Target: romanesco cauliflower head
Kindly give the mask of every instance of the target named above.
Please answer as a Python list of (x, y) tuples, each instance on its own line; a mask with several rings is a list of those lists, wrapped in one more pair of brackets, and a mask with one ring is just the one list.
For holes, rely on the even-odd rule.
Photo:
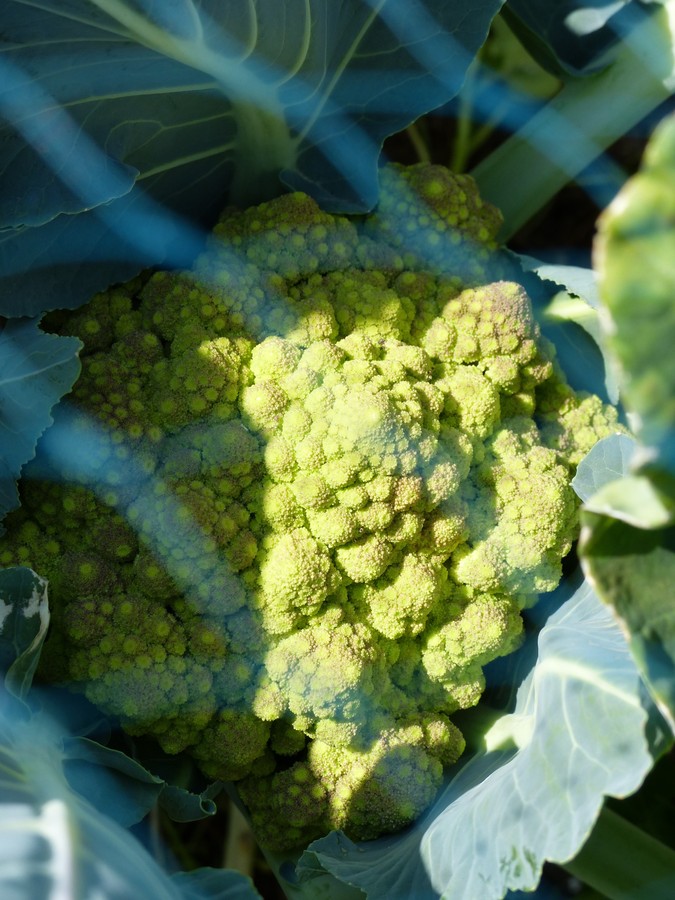
[(28, 469), (21, 510), (13, 516), (0, 549), (3, 564), (29, 564), (50, 579), (54, 622), (42, 665), (42, 677), (76, 686), (133, 733), (151, 735), (170, 753), (188, 750), (208, 775), (238, 781), (265, 843), (280, 848), (308, 840), (336, 826), (366, 840), (409, 824), (427, 806), (465, 745), (451, 715), (477, 702), (484, 687), (482, 666), (519, 645), (522, 609), (556, 585), (576, 530), (576, 502), (569, 484), (574, 466), (597, 439), (617, 429), (615, 412), (567, 387), (536, 324), (528, 297), (494, 253), (499, 215), (479, 198), (472, 181), (434, 166), (385, 169), (383, 199), (375, 214), (355, 220), (322, 212), (305, 194), (291, 194), (246, 211), (227, 212), (192, 272), (153, 274), (100, 294), (84, 309), (55, 319), (53, 328), (83, 339), (82, 375), (57, 424), (84, 453), (56, 461), (43, 452)]

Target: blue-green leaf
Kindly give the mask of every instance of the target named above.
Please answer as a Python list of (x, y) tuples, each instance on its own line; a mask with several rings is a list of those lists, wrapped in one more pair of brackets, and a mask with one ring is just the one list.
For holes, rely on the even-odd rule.
[[(619, 400), (618, 378), (613, 359), (605, 350), (601, 326), (599, 320), (599, 301), (596, 272), (582, 267), (556, 264), (547, 264), (530, 257), (520, 256), (520, 261), (525, 268), (536, 273), (542, 280), (558, 286), (559, 290), (554, 295), (542, 314), (544, 320), (553, 326), (560, 324), (559, 334), (565, 334), (565, 342), (559, 342), (563, 357), (565, 353), (565, 344), (571, 342), (568, 333), (563, 330), (565, 323), (572, 323), (583, 329), (593, 341), (601, 354), (604, 368), (604, 386), (608, 401), (616, 405)], [(598, 392), (597, 386), (590, 386), (586, 388)], [(582, 354), (578, 354), (580, 363), (583, 358)]]
[(597, 310), (600, 305), (597, 284), (597, 277), (594, 270), (579, 266), (545, 263), (532, 259), (532, 267), (542, 279), (551, 281), (565, 287), (570, 294), (583, 299), (592, 310)]
[(107, 814), (122, 826), (128, 827), (141, 821), (155, 805), (165, 785), (164, 781), (147, 771), (142, 765), (125, 754), (84, 737), (68, 739), (64, 746), (64, 770), (70, 785), (82, 795), (88, 798), (97, 808), (106, 810)]
[(44, 334), (33, 320), (9, 321), (0, 333), (0, 519), (9, 511), (19, 505), (16, 481), (24, 464), (34, 456), (37, 440), (52, 421), (51, 414), (52, 407), (72, 386), (80, 370), (77, 353), (81, 345), (77, 339)]
[(574, 268), (572, 279), (575, 289), (586, 282), (581, 273), (586, 271), (575, 267), (549, 266), (532, 257), (508, 252), (525, 272), (527, 288), (533, 300), (534, 310), (543, 334), (555, 347), (557, 361), (562, 368), (569, 383), (575, 390), (595, 393), (608, 403), (612, 401), (610, 395), (614, 390), (612, 379), (608, 375), (607, 361), (598, 342), (595, 326), (597, 315), (594, 309), (583, 299), (577, 298), (578, 305), (566, 310), (564, 316), (556, 313), (556, 304), (562, 300), (575, 301), (569, 294), (562, 276), (567, 276), (567, 268)]
[(675, 579), (675, 357), (672, 350), (675, 336), (673, 248), (675, 244), (675, 115), (663, 120), (649, 142), (640, 171), (630, 179), (599, 219), (594, 253), (604, 314), (607, 347), (617, 360), (623, 399), (633, 418), (635, 430), (643, 445), (631, 473), (604, 486), (588, 500), (582, 515), (583, 528), (579, 547), (585, 569), (601, 597), (610, 604), (625, 628), (635, 659), (654, 700), (675, 733), (675, 606), (672, 600), (672, 586)]
[(675, 734), (675, 605), (673, 601), (673, 584), (675, 580), (675, 526), (658, 529), (638, 528), (622, 520), (584, 510), (582, 514), (582, 531), (579, 548), (584, 568), (599, 594), (622, 624), (638, 667), (655, 703)]
[(177, 785), (166, 783), (159, 797), (159, 803), (170, 818), (179, 822), (188, 822), (214, 815), (217, 810), (214, 800), (222, 790), (222, 784), (214, 781), (198, 794)]
[(261, 900), (250, 879), (242, 874), (231, 870), (208, 868), (202, 868), (191, 872), (174, 874), (171, 880), (180, 888), (182, 900)]
[[(502, 0), (480, 0), (468, 16), (462, 0), (271, 0), (185, 0), (164, 5), (145, 0), (45, 0), (39, 3), (10, 0), (4, 4), (0, 61), (0, 174), (11, 187), (0, 198), (0, 291), (5, 315), (35, 315), (47, 308), (79, 306), (90, 294), (151, 264), (184, 265), (197, 253), (199, 236), (187, 227), (162, 228), (162, 209), (208, 224), (228, 201), (242, 206), (269, 198), (287, 186), (308, 191), (329, 209), (358, 212), (372, 208), (377, 198), (377, 162), (384, 138), (455, 96)], [(91, 261), (105, 263), (99, 272), (91, 268)]]
[(119, 802), (119, 796), (98, 808), (71, 788), (63, 769), (65, 732), (45, 711), (37, 712), (29, 717), (16, 715), (16, 708), (0, 708), (0, 896), (20, 898), (61, 897), (103, 897), (107, 900), (127, 900), (131, 897), (142, 897), (148, 900), (258, 900), (259, 896), (248, 879), (234, 872), (199, 870), (184, 876), (169, 877), (136, 839), (111, 817), (110, 802)]
[(569, 0), (553, 3), (548, 0), (508, 0), (506, 7), (507, 20), (526, 46), (542, 65), (555, 74), (568, 77), (591, 74), (612, 58), (607, 56), (643, 10), (637, 0)]
[(4, 676), (4, 688), (16, 698), (23, 700), (28, 695), (37, 666), (49, 623), (49, 611), (47, 599), (47, 582), (29, 568), (14, 567), (0, 571), (0, 677)]
[(486, 736), (487, 752), (472, 757), (451, 781), (435, 808), (411, 829), (399, 836), (356, 846), (338, 832), (311, 844), (299, 864), (306, 877), (317, 864), (340, 879), (365, 890), (369, 898), (385, 896), (394, 900), (430, 900), (441, 895), (461, 900), (502, 898), (508, 890), (532, 890), (539, 881), (544, 860), (569, 860), (582, 845), (596, 820), (605, 795), (621, 796), (636, 790), (653, 764), (644, 731), (648, 716), (640, 703), (640, 679), (621, 632), (611, 614), (585, 582), (548, 621), (539, 636), (539, 653), (535, 666), (520, 687), (514, 712), (501, 717)]
[(129, 280), (146, 265), (166, 260), (167, 266), (188, 267), (203, 246), (205, 235), (196, 227), (164, 208), (158, 208), (136, 191), (108, 204), (72, 215), (58, 215), (41, 226), (0, 230), (0, 314), (8, 317), (39, 316), (45, 311), (57, 308), (75, 308), (90, 300), (93, 295), (115, 283)]
[(602, 488), (627, 474), (630, 470), (630, 466), (638, 448), (637, 442), (630, 436), (623, 434), (616, 434), (601, 440), (596, 444), (580, 463), (571, 484), (577, 494), (582, 501), (587, 502)]
[(634, 414), (636, 435), (644, 444), (653, 448), (659, 465), (675, 474), (675, 309), (673, 302), (675, 290), (675, 114), (661, 123), (649, 142), (640, 171), (628, 181), (612, 203), (599, 218), (594, 253), (604, 314), (607, 346), (618, 362), (624, 404)]
[(639, 670), (659, 709), (675, 734), (675, 605), (672, 600), (672, 585), (675, 579), (675, 528), (672, 524), (675, 513), (671, 497), (660, 492), (656, 482), (644, 474), (631, 474), (635, 460), (639, 459), (640, 447), (634, 440), (625, 436), (615, 436), (600, 442), (581, 463), (573, 484), (585, 501), (581, 516), (582, 528), (579, 550), (583, 566), (600, 597), (609, 604), (623, 626)]
[[(55, 102), (53, 96), (30, 70), (40, 63), (36, 52), (31, 54), (26, 48), (15, 47), (9, 55), (21, 57), (27, 68), (22, 69), (3, 58), (0, 68), (3, 82), (3, 94), (0, 100), (0, 109), (6, 122), (0, 133), (4, 139), (0, 145), (0, 169), (13, 188), (0, 194), (0, 223), (3, 228), (42, 225), (61, 213), (71, 214), (106, 203), (125, 195), (131, 190), (139, 171), (110, 156), (100, 153), (86, 131), (78, 126), (72, 116)], [(52, 78), (49, 84), (50, 92), (59, 84)], [(11, 30), (12, 20), (16, 16), (10, 14), (10, 21), (5, 23)], [(56, 78), (68, 78), (62, 71)]]
[(584, 507), (586, 511), (612, 517), (638, 528), (664, 528), (675, 521), (675, 503), (671, 497), (659, 490), (655, 482), (646, 475), (637, 474), (609, 482), (588, 499)]
[[(65, 771), (71, 786), (98, 806), (108, 810), (108, 814), (125, 827), (138, 823), (158, 804), (173, 821), (188, 822), (213, 816), (217, 810), (214, 800), (222, 790), (222, 782), (209, 783), (199, 794), (177, 783), (182, 779), (179, 767), (170, 765), (176, 760), (158, 761), (159, 771), (150, 763), (133, 758), (122, 752), (84, 737), (74, 737), (65, 743)], [(188, 764), (188, 772), (194, 774), (194, 765)]]
[(62, 733), (58, 725), (45, 714), (37, 714), (26, 721), (0, 712), (0, 830), (4, 834), (0, 846), (0, 897), (106, 896), (106, 900), (126, 900), (130, 897), (141, 896), (158, 900), (178, 900), (180, 892), (136, 840), (113, 821), (70, 789), (62, 769)]
[[(453, 894), (452, 887), (469, 881), (464, 897), (479, 895), (481, 881), (490, 887), (482, 896), (498, 898), (508, 889), (532, 890), (540, 878), (542, 860), (563, 861), (572, 857), (583, 844), (599, 812), (605, 795), (623, 796), (637, 789), (652, 764), (644, 732), (647, 716), (640, 703), (640, 680), (619, 630), (588, 584), (584, 584), (550, 621), (540, 635), (538, 663), (520, 689), (514, 713), (501, 719), (487, 736), (488, 750), (516, 746), (516, 754), (480, 785), (457, 797), (426, 833), (421, 849), (434, 884)], [(496, 840), (488, 847), (481, 846), (493, 822), (499, 822)], [(467, 814), (477, 823), (469, 830)], [(459, 778), (466, 784), (470, 769)], [(453, 848), (444, 858), (443, 848)]]

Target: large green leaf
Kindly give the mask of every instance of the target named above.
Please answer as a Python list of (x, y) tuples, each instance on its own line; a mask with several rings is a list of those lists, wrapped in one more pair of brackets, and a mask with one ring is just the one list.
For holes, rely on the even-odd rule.
[(565, 77), (591, 74), (600, 65), (606, 65), (609, 61), (608, 52), (617, 44), (643, 10), (643, 4), (633, 0), (569, 0), (553, 3), (548, 0), (508, 0), (505, 9), (507, 21), (540, 63), (555, 74)]
[(609, 482), (586, 500), (580, 549), (584, 566), (602, 598), (611, 604), (624, 627), (640, 671), (657, 704), (675, 732), (675, 603), (672, 589), (675, 573), (675, 326), (675, 115), (663, 120), (648, 145), (640, 172), (630, 179), (600, 219), (594, 254), (604, 312), (603, 318), (607, 346), (617, 361), (622, 394), (642, 446), (637, 449), (631, 466), (625, 467), (621, 478)]
[[(127, 827), (137, 823), (158, 803), (172, 820), (182, 822), (194, 821), (214, 815), (217, 809), (214, 799), (222, 790), (222, 782), (209, 783), (199, 794), (177, 783), (182, 779), (178, 770), (180, 762), (175, 759), (157, 760), (155, 765), (133, 758), (118, 750), (81, 736), (69, 739), (65, 744), (65, 771), (71, 786), (94, 802), (96, 797), (117, 797), (116, 801), (109, 813), (116, 821)], [(190, 776), (194, 777), (194, 765), (186, 765)], [(158, 767), (162, 774), (157, 774)]]
[[(635, 458), (636, 446), (629, 438), (616, 436), (599, 443), (580, 465), (574, 485), (586, 503), (582, 515), (582, 529), (579, 550), (584, 568), (601, 598), (611, 606), (621, 623), (642, 676), (661, 712), (675, 733), (675, 601), (672, 596), (675, 579), (675, 527), (668, 497), (662, 497), (649, 477), (631, 474), (631, 461)], [(617, 446), (620, 440), (624, 451)]]
[(631, 436), (623, 434), (617, 434), (601, 440), (597, 443), (580, 463), (572, 482), (572, 486), (581, 500), (587, 502), (608, 485), (614, 483), (629, 471), (637, 450), (637, 443)]
[(9, 321), (0, 332), (0, 521), (8, 511), (20, 505), (16, 482), (24, 464), (34, 456), (37, 440), (52, 421), (51, 410), (60, 398), (70, 390), (80, 370), (77, 353), (81, 345), (77, 339), (42, 333), (34, 320)]
[(599, 594), (614, 610), (624, 626), (637, 664), (654, 699), (675, 733), (675, 602), (672, 594), (675, 581), (675, 527), (649, 530), (632, 526), (623, 521), (584, 511), (582, 518), (584, 528), (580, 545), (585, 567)]
[(598, 270), (600, 295), (605, 309), (606, 344), (618, 361), (623, 400), (635, 417), (636, 434), (644, 444), (654, 449), (658, 466), (675, 474), (675, 305), (673, 301), (675, 294), (675, 114), (662, 122), (649, 143), (640, 172), (630, 179), (599, 220), (599, 231), (594, 249), (595, 263)]
[(623, 796), (637, 789), (653, 763), (645, 735), (647, 715), (641, 704), (641, 682), (621, 632), (609, 611), (585, 581), (548, 621), (539, 636), (537, 662), (520, 687), (514, 711), (500, 718), (486, 736), (487, 749), (469, 760), (451, 782), (435, 807), (413, 828), (397, 837), (356, 845), (338, 831), (312, 844), (300, 860), (299, 873), (311, 898), (312, 875), (323, 871), (364, 890), (369, 898), (387, 897), (393, 900), (429, 900), (442, 894), (455, 900), (490, 900), (503, 897), (508, 890), (532, 890), (539, 881), (544, 860), (564, 861), (573, 857), (591, 832), (605, 795)]
[(249, 880), (233, 872), (199, 872), (176, 879), (168, 876), (135, 838), (109, 817), (71, 789), (62, 769), (64, 735), (57, 723), (42, 711), (26, 720), (3, 708), (0, 715), (0, 896), (21, 898), (84, 897), (104, 897), (109, 900), (143, 897), (149, 900), (194, 900), (208, 897), (237, 900), (255, 900), (258, 896)]
[[(501, 234), (504, 241), (513, 235), (566, 184), (574, 179), (612, 144), (670, 98), (675, 90), (675, 9), (669, 0), (666, 4), (652, 3), (651, 15), (639, 15), (621, 35), (621, 39), (609, 54), (610, 65), (591, 77), (569, 80), (555, 97), (524, 123), (522, 127), (477, 165), (472, 172), (479, 185), (483, 198), (497, 205), (505, 216)], [(609, 157), (603, 159), (618, 190), (625, 176)], [(583, 186), (593, 194), (592, 187), (587, 181)], [(562, 4), (547, 3), (550, 10)]]
[[(574, 370), (582, 366), (597, 369), (599, 362), (604, 370), (602, 379), (607, 400), (615, 406), (619, 400), (618, 384), (612, 358), (605, 352), (599, 320), (600, 303), (597, 290), (596, 275), (593, 270), (577, 266), (544, 263), (531, 257), (517, 255), (524, 269), (533, 271), (543, 281), (556, 286), (551, 292), (551, 299), (541, 314), (541, 324), (551, 332), (547, 336), (554, 341), (559, 360), (567, 372), (566, 357), (569, 352), (569, 343), (575, 344), (577, 360)], [(585, 389), (600, 394), (604, 392), (601, 382), (596, 373)], [(583, 340), (577, 330), (566, 325), (579, 326), (592, 340)], [(572, 371), (573, 378), (577, 373)]]
[(181, 890), (181, 900), (260, 900), (260, 896), (254, 889), (249, 879), (235, 871), (204, 867), (190, 872), (183, 872), (174, 874), (171, 880)]
[(584, 510), (618, 519), (636, 528), (659, 529), (675, 522), (675, 503), (670, 495), (660, 488), (660, 482), (641, 472), (633, 473), (633, 467), (640, 462), (643, 451), (633, 437), (623, 434), (616, 434), (599, 441), (580, 464), (572, 483), (577, 494), (585, 503)]
[[(383, 139), (455, 95), (503, 0), (479, 0), (468, 15), (463, 0), (181, 0), (165, 4), (142, 0), (10, 0), (3, 5), (0, 115), (0, 174), (11, 187), (0, 203), (0, 279), (4, 314), (33, 315), (46, 308), (78, 306), (96, 290), (161, 260), (182, 264), (195, 246), (194, 233), (182, 240), (180, 226), (165, 225), (154, 200), (178, 213), (206, 222), (228, 201), (238, 204), (258, 202), (281, 191), (281, 183), (313, 194), (327, 208), (358, 212), (372, 207), (377, 197), (377, 162)], [(100, 269), (87, 267), (90, 259), (103, 264)]]
[(4, 687), (15, 698), (23, 700), (30, 690), (49, 624), (49, 611), (47, 599), (47, 581), (25, 566), (0, 570), (0, 678), (4, 678)]
[[(114, 767), (129, 777), (125, 781), (106, 779), (102, 767), (98, 784), (90, 783), (87, 799), (73, 789), (66, 775), (66, 764), (73, 755), (64, 748), (73, 742), (63, 725), (49, 714), (50, 694), (39, 695), (39, 704), (28, 694), (49, 621), (45, 580), (29, 569), (18, 567), (0, 571), (0, 676), (5, 684), (0, 683), (0, 897), (30, 900), (102, 897), (111, 900), (140, 896), (155, 900), (260, 900), (249, 879), (230, 871), (204, 869), (170, 878), (140, 844), (114, 820), (118, 807), (126, 810), (137, 803), (127, 796), (131, 782), (148, 775), (138, 765), (119, 754)], [(103, 765), (106, 748), (98, 748), (97, 761)], [(76, 745), (90, 744), (90, 758), (94, 757), (94, 742), (78, 741)]]

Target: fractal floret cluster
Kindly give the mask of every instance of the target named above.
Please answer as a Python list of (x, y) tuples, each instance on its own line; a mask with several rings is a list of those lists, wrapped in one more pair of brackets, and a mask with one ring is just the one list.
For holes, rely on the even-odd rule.
[(434, 166), (391, 167), (382, 171), (382, 201), (374, 214), (353, 218), (325, 213), (305, 194), (290, 194), (245, 211), (227, 210), (191, 272), (157, 272), (99, 294), (80, 311), (54, 316), (47, 326), (82, 339), (82, 374), (23, 483), (23, 508), (11, 517), (0, 547), (1, 563), (29, 565), (49, 579), (53, 622), (42, 665), (41, 678), (78, 688), (132, 733), (151, 736), (169, 753), (188, 752), (209, 776), (235, 781), (264, 843), (283, 850), (340, 827), (353, 839), (371, 839), (411, 823), (432, 801), (448, 768), (465, 748), (452, 714), (477, 703), (484, 688), (483, 665), (519, 646), (522, 609), (556, 586), (577, 529), (577, 505), (570, 483), (576, 465), (597, 439), (617, 430), (616, 414), (596, 397), (571, 391), (538, 328), (528, 296), (495, 249), (500, 215), (481, 201), (471, 180)]

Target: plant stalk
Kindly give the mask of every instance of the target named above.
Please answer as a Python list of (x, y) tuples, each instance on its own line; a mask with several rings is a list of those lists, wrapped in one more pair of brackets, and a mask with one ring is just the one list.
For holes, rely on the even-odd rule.
[(575, 858), (562, 866), (566, 871), (611, 900), (671, 900), (675, 895), (675, 851), (630, 823), (611, 810), (604, 808), (588, 840)]
[(229, 806), (229, 820), (226, 844), (224, 850), (223, 867), (235, 870), (246, 876), (252, 877), (254, 866), (254, 859), (256, 842), (249, 822), (234, 802), (230, 801)]
[(675, 88), (674, 46), (675, 30), (675, 1), (668, 1), (644, 17), (613, 50), (613, 59), (607, 67), (597, 74), (569, 82), (552, 100), (488, 157), (476, 166), (471, 173), (478, 183), (482, 197), (500, 208), (505, 218), (500, 238), (507, 241), (568, 182), (573, 179), (619, 137), (628, 131), (670, 96)]

